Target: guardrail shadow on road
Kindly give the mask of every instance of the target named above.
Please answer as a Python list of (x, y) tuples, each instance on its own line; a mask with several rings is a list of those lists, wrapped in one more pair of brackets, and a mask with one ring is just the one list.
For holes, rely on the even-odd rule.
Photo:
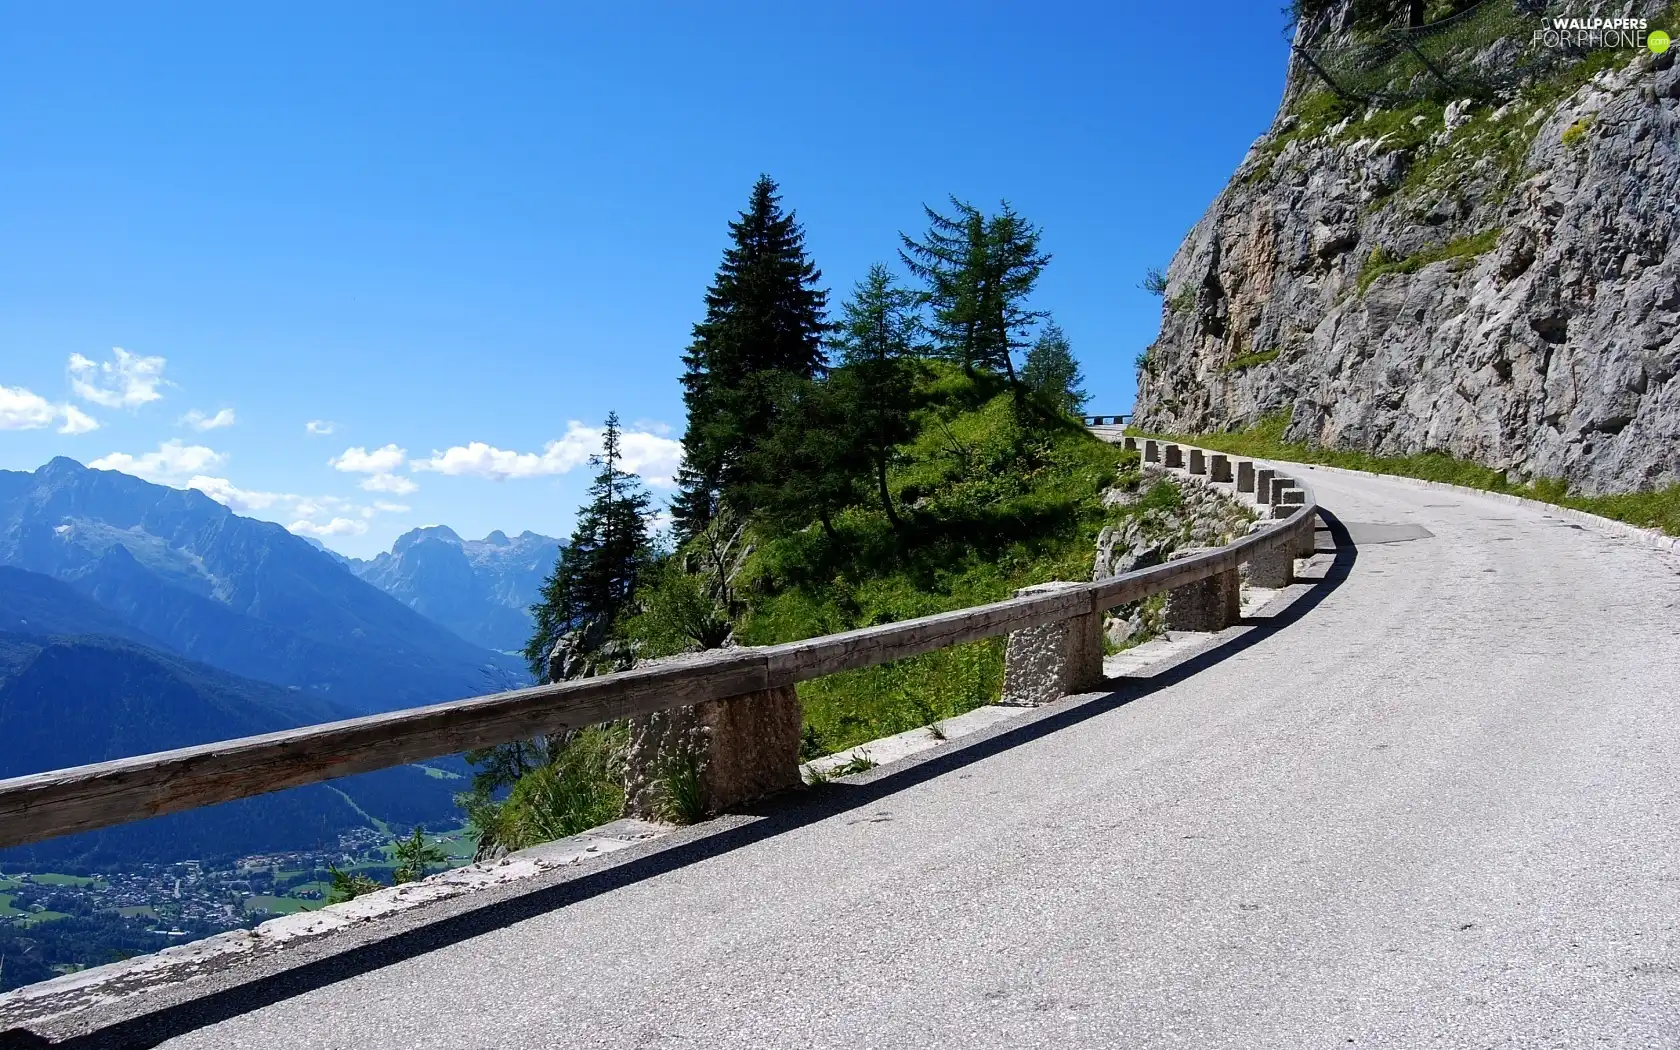
[(1050, 705), (992, 731), (981, 732), (895, 764), (740, 811), (759, 820), (717, 828), (718, 820), (683, 830), (578, 873), (539, 877), (547, 884), (496, 898), (493, 890), (433, 906), (465, 905), (461, 911), (429, 920), (413, 912), (382, 920), (399, 932), (205, 995), (161, 1008), (61, 1042), (20, 1031), (0, 1032), (0, 1050), (46, 1047), (107, 1050), (152, 1047), (177, 1036), (512, 925), (835, 816), (875, 804), (909, 788), (962, 769), (997, 754), (1069, 728), (1170, 687), (1257, 644), (1301, 620), (1349, 577), (1358, 554), (1346, 525), (1321, 506), (1317, 510), (1334, 542), (1334, 557), (1324, 573), (1276, 615), (1242, 620), (1240, 633), (1149, 678), (1109, 680), (1113, 688)]

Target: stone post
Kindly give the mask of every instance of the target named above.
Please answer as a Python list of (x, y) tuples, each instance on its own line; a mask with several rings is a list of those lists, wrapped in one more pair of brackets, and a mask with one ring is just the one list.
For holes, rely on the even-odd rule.
[(1193, 475), (1205, 475), (1207, 470), (1204, 452), (1198, 448), (1192, 448), (1189, 452), (1189, 473)]
[(1271, 511), (1270, 516), (1276, 520), (1281, 520), (1289, 518), (1299, 509), (1298, 505), (1294, 506), (1280, 503), (1271, 505)]
[[(1237, 623), (1241, 614), (1239, 573), (1234, 568), (1198, 582), (1175, 588), (1168, 592), (1165, 615), (1168, 630), (1216, 632)], [(1171, 561), (1202, 552), (1203, 548), (1190, 548), (1172, 553)]]
[(1237, 477), (1236, 488), (1239, 493), (1252, 493), (1255, 489), (1255, 469), (1252, 461), (1242, 460), (1237, 463)]
[(1293, 554), (1290, 542), (1280, 542), (1262, 547), (1253, 554), (1248, 563), (1248, 582), (1254, 587), (1278, 589), (1289, 585), (1293, 579)]
[(1302, 527), (1297, 537), (1298, 543), (1295, 556), (1302, 558), (1312, 558), (1316, 553), (1316, 536), (1317, 518), (1316, 514), (1311, 516)]
[(1144, 443), (1144, 460), (1147, 462), (1160, 462), (1160, 457), (1159, 442), (1152, 439), (1146, 439)]
[(1217, 483), (1228, 483), (1232, 481), (1232, 472), (1229, 457), (1224, 454), (1211, 454), (1209, 461), (1209, 469), (1211, 480)]
[(1305, 499), (1305, 493), (1302, 489), (1294, 487), (1278, 489), (1274, 481), (1274, 503), (1279, 505), (1298, 506), (1304, 505)]
[(626, 815), (647, 819), (696, 818), (699, 812), (672, 814), (672, 793), (687, 788), (698, 808), (708, 816), (771, 794), (801, 786), (800, 759), (802, 708), (795, 687), (788, 685), (630, 718), (624, 777)]
[[(1096, 690), (1104, 683), (1101, 613), (1089, 612), (1071, 618), (1013, 632), (1008, 635), (1001, 704), (1015, 706), (1039, 706), (1069, 695)], [(1056, 582), (1019, 589), (1014, 595), (1022, 597), (1083, 586), (1075, 583)]]
[(1165, 446), (1164, 455), (1164, 466), (1169, 469), (1179, 469), (1183, 467), (1183, 449), (1176, 444), (1169, 443)]
[(1255, 470), (1255, 499), (1257, 504), (1270, 504), (1271, 483), (1275, 474), (1275, 470), (1268, 468)]
[(1283, 491), (1295, 487), (1295, 481), (1291, 478), (1279, 475), (1274, 475), (1271, 485), (1271, 501), (1275, 505), (1283, 502), (1282, 495)]
[(1136, 438), (1128, 436), (1123, 439), (1123, 448), (1127, 451), (1138, 451), (1138, 442)]

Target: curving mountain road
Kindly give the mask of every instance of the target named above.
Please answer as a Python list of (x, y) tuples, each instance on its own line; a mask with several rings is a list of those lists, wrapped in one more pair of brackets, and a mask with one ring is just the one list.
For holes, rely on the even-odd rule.
[(1676, 1047), (1680, 1034), (1680, 559), (1477, 496), (1413, 489), (1391, 480), (1304, 473), (1351, 539), (1325, 583), (1297, 596), (1295, 613), (1232, 632), (1218, 658), (1092, 699), (1064, 703), (989, 740), (951, 745), (921, 767), (883, 770), (764, 822), (777, 827), (677, 865), (654, 865), (613, 888), (278, 1001), (173, 1038), (168, 1047), (1196, 1047)]

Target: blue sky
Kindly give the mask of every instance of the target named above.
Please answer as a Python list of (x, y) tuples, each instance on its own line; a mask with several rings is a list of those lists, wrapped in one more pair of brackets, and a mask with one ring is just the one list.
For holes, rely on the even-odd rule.
[(58, 454), (204, 490), (244, 512), (278, 521), (365, 557), (417, 524), (444, 523), (473, 538), (494, 529), (566, 534), (587, 481), (584, 459), (609, 408), (633, 425), (638, 462), (651, 477), (667, 474), (682, 424), (678, 364), (733, 217), (760, 171), (777, 178), (837, 301), (874, 261), (892, 260), (899, 230), (919, 231), (922, 202), (1007, 200), (1042, 228), (1052, 261), (1036, 298), (1068, 332), (1098, 412), (1130, 408), (1133, 358), (1156, 334), (1161, 302), (1136, 287), (1147, 266), (1163, 266), (1275, 111), (1287, 55), (1280, 4), (1212, 0), (1185, 21), (1152, 4), (809, 3), (252, 5), (0, 3), (0, 427), (0, 469), (33, 469)]

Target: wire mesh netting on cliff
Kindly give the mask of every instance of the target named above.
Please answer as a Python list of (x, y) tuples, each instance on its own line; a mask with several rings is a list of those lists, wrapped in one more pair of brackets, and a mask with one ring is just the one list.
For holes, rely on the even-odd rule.
[(1341, 96), (1376, 102), (1394, 102), (1427, 97), (1486, 95), (1516, 86), (1580, 55), (1561, 48), (1541, 46), (1534, 38), (1554, 4), (1513, 0), (1486, 0), (1441, 21), (1414, 27), (1394, 26), (1373, 32), (1333, 32), (1321, 25), (1313, 36), (1332, 38), (1322, 45), (1296, 47), (1307, 67)]

